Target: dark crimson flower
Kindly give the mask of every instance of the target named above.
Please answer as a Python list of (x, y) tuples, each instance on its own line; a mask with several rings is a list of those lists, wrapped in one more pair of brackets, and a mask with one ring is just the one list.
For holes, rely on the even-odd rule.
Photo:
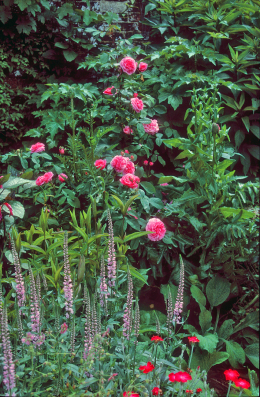
[(192, 380), (192, 379), (191, 375), (186, 372), (181, 372), (181, 371), (175, 374), (175, 381), (184, 383), (188, 381), (188, 380)]
[(240, 375), (236, 370), (228, 369), (230, 370), (225, 370), (224, 373), (225, 377), (227, 381), (232, 381), (234, 382)]
[(195, 336), (191, 336), (193, 337), (188, 337), (189, 342), (191, 343), (195, 343), (199, 342), (199, 339)]
[(250, 384), (247, 380), (240, 378), (235, 380), (234, 381), (234, 382), (236, 386), (241, 388), (246, 389), (250, 388)]
[(196, 388), (196, 393), (199, 393), (203, 391), (201, 390), (203, 389), (199, 388), (197, 390)]
[(140, 365), (139, 370), (143, 371), (144, 374), (148, 373), (154, 370), (155, 367), (154, 366), (151, 362), (148, 362), (147, 365), (143, 366), (141, 366)]
[(151, 341), (155, 341), (153, 342), (157, 343), (161, 341), (163, 341), (163, 340), (160, 336), (152, 336)]

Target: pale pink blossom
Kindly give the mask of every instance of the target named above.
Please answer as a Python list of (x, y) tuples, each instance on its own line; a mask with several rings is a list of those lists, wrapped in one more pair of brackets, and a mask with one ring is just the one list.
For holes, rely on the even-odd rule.
[(42, 143), (39, 142), (37, 143), (33, 145), (32, 145), (30, 149), (31, 153), (36, 153), (40, 152), (45, 151), (45, 145)]
[(128, 159), (127, 163), (123, 171), (124, 176), (126, 174), (134, 174), (135, 172), (135, 167), (134, 163), (130, 160)]
[(139, 177), (136, 176), (132, 174), (128, 173), (129, 174), (124, 175), (120, 180), (121, 183), (126, 186), (130, 188), (134, 188), (134, 189), (138, 188), (138, 184), (140, 181)]
[(133, 134), (133, 130), (128, 126), (125, 126), (123, 130), (124, 133), (129, 135), (132, 134)]
[(135, 112), (140, 113), (144, 106), (143, 102), (140, 98), (139, 100), (136, 96), (136, 98), (131, 98), (131, 104)]
[(137, 63), (133, 58), (129, 57), (124, 57), (120, 62), (120, 66), (123, 71), (129, 75), (131, 75), (135, 72), (137, 67)]
[(161, 184), (159, 185), (161, 186), (168, 186), (168, 183), (163, 183)]
[(157, 218), (151, 218), (148, 222), (146, 226), (146, 231), (150, 231), (154, 232), (153, 234), (149, 234), (148, 237), (151, 241), (157, 241), (161, 240), (165, 236), (166, 230), (164, 223), (159, 219)]
[(60, 182), (65, 182), (65, 181), (68, 177), (66, 174), (62, 173), (58, 175), (58, 178)]
[(123, 157), (124, 156), (116, 156), (111, 160), (110, 164), (114, 169), (117, 172), (123, 172), (123, 171), (127, 164), (128, 159)]
[(143, 125), (145, 132), (151, 135), (155, 135), (159, 130), (159, 128), (157, 120), (151, 120), (151, 123), (149, 124), (143, 124)]
[(142, 72), (146, 71), (148, 67), (148, 64), (143, 62), (140, 62), (139, 66), (139, 70)]
[(101, 159), (97, 159), (99, 160), (96, 160), (94, 164), (97, 169), (103, 170), (106, 166), (106, 160)]

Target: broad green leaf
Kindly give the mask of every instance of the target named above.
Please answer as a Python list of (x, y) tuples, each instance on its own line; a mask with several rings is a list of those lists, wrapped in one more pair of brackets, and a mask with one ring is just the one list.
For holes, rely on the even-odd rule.
[(218, 338), (217, 334), (208, 333), (203, 336), (196, 333), (195, 334), (200, 341), (199, 344), (200, 349), (206, 350), (210, 353), (213, 353), (216, 348), (218, 342)]
[(120, 270), (122, 270), (126, 272), (128, 271), (128, 267), (131, 275), (132, 276), (143, 282), (143, 283), (148, 285), (147, 278), (148, 280), (148, 275), (144, 275), (139, 272), (138, 269), (137, 269), (132, 266), (122, 265), (124, 266), (120, 267)]
[(260, 160), (260, 147), (256, 145), (247, 145), (247, 148), (250, 154), (258, 160)]
[(199, 316), (199, 322), (203, 335), (206, 331), (210, 330), (209, 329), (212, 325), (212, 316), (210, 312), (204, 308), (203, 307)]
[(0, 21), (4, 24), (10, 19), (12, 19), (12, 15), (11, 10), (9, 7), (1, 6), (0, 7)]
[(158, 182), (159, 184), (164, 183), (168, 183), (172, 181), (173, 177), (171, 176), (162, 176), (164, 177), (160, 177)]
[(71, 61), (75, 60), (78, 55), (76, 52), (68, 50), (64, 50), (63, 52), (65, 59), (69, 62), (73, 62)]
[[(123, 210), (123, 214), (125, 215), (127, 213), (128, 209), (131, 205), (134, 200), (138, 198), (140, 199), (139, 194), (137, 194), (131, 197), (130, 198), (125, 204)], [(113, 196), (114, 198), (117, 196)]]
[(238, 209), (226, 207), (222, 207), (219, 209), (224, 216), (226, 218), (230, 216), (237, 216), (242, 210), (242, 214), (241, 219), (247, 219), (252, 218), (255, 216), (254, 213), (251, 212), (243, 209)]
[(89, 238), (88, 243), (90, 244), (94, 241), (99, 238), (106, 237), (110, 236), (109, 235), (108, 233), (104, 233), (102, 234), (98, 234)]
[(211, 367), (215, 365), (220, 364), (225, 361), (229, 358), (229, 354), (226, 352), (217, 352), (209, 353), (205, 351), (200, 351), (199, 349), (195, 349), (192, 359), (191, 364), (191, 368), (197, 368), (197, 366), (200, 366), (201, 370), (205, 370), (208, 372)]
[(6, 181), (3, 185), (4, 188), (13, 189), (18, 187), (26, 183), (28, 183), (32, 181), (23, 178), (17, 177), (13, 177), (11, 175), (7, 182)]
[(255, 136), (259, 139), (260, 139), (260, 126), (258, 125), (252, 125), (251, 124), (250, 129)]
[(234, 331), (233, 326), (234, 322), (235, 323), (232, 319), (227, 319), (229, 320), (225, 320), (221, 326), (218, 331), (218, 334), (219, 338), (226, 339), (232, 335)]
[(155, 113), (161, 114), (165, 114), (167, 112), (167, 108), (163, 105), (156, 105), (153, 109), (157, 112)]
[(228, 298), (230, 291), (230, 283), (225, 279), (217, 275), (212, 278), (208, 283), (206, 287), (206, 294), (208, 299), (211, 306), (212, 307), (217, 306), (221, 304)]
[(235, 326), (234, 331), (235, 332), (237, 332), (247, 327), (249, 327), (257, 331), (259, 331), (259, 312), (255, 311), (247, 314), (247, 316), (242, 320), (241, 320), (239, 324)]
[(151, 206), (156, 207), (154, 208), (160, 209), (164, 208), (164, 204), (163, 204), (161, 199), (157, 198), (151, 198), (150, 201)]
[(35, 245), (31, 245), (28, 243), (22, 241), (22, 246), (26, 247), (27, 248), (31, 248), (29, 249), (34, 250), (45, 255), (46, 255), (46, 252), (41, 248)]
[(112, 196), (116, 201), (117, 202), (122, 213), (124, 216), (124, 205), (123, 203), (117, 196), (113, 195)]
[(201, 310), (203, 309), (201, 308), (205, 308), (206, 304), (206, 298), (204, 294), (197, 286), (193, 285), (192, 285), (190, 289), (192, 297), (194, 298), (199, 305)]
[(68, 43), (57, 42), (56, 41), (55, 46), (59, 48), (66, 49), (70, 46), (69, 45)]
[(124, 243), (140, 237), (145, 236), (152, 233), (153, 232), (144, 231), (142, 232), (136, 232), (126, 236), (123, 241)]
[(16, 201), (11, 201), (12, 211), (13, 209), (13, 215), (18, 217), (22, 219), (23, 218), (25, 213), (25, 209), (23, 205), (20, 202)]
[(226, 347), (227, 352), (229, 355), (229, 361), (232, 367), (234, 368), (238, 368), (239, 366), (239, 364), (244, 364), (246, 359), (244, 350), (243, 349), (240, 344), (236, 343), (238, 342), (224, 340)]
[(152, 194), (156, 192), (154, 185), (150, 182), (141, 182), (140, 184), (148, 193)]
[(245, 349), (245, 353), (248, 358), (257, 369), (259, 369), (259, 343), (253, 343), (255, 344), (248, 345)]

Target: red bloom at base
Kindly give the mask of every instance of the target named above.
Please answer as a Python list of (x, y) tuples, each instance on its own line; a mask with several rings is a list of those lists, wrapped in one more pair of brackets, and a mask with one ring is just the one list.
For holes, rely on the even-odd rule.
[(161, 240), (165, 236), (166, 230), (164, 223), (159, 219), (157, 218), (151, 218), (147, 224), (145, 230), (147, 231), (151, 231), (154, 233), (146, 236), (152, 241), (157, 241)]
[(146, 71), (148, 66), (148, 64), (144, 62), (140, 62), (139, 67), (139, 71), (142, 72)]
[(140, 370), (145, 374), (146, 374), (154, 370), (155, 367), (154, 366), (151, 362), (148, 362), (147, 365), (143, 366), (140, 366), (139, 369)]
[(120, 180), (121, 183), (126, 186), (134, 189), (138, 188), (138, 184), (140, 181), (139, 177), (136, 176), (132, 174), (128, 173), (129, 174), (124, 175)]
[(126, 174), (134, 174), (135, 172), (135, 167), (134, 163), (130, 160), (128, 159), (127, 163), (123, 171), (124, 176)]
[(247, 380), (240, 378), (235, 380), (234, 379), (235, 386), (245, 389), (246, 389), (250, 388), (250, 384)]
[(197, 390), (196, 388), (196, 393), (199, 393), (203, 391), (201, 390), (203, 389), (199, 388)]
[(240, 375), (236, 370), (228, 369), (229, 370), (225, 370), (224, 373), (225, 377), (227, 381), (232, 381), (234, 382)]
[(152, 390), (152, 394), (158, 396), (158, 395), (162, 395), (163, 392), (162, 391), (159, 387), (154, 387)]
[(123, 395), (123, 397), (139, 397), (139, 394), (138, 393), (130, 392), (124, 392)]
[(145, 132), (151, 135), (155, 135), (159, 130), (159, 128), (157, 120), (151, 120), (151, 123), (149, 124), (143, 124), (143, 125)]
[(193, 337), (188, 337), (189, 342), (191, 343), (195, 343), (199, 342), (199, 339), (195, 336), (191, 336)]
[(129, 135), (132, 134), (133, 134), (133, 130), (128, 126), (125, 126), (123, 130), (124, 133)]
[(191, 375), (186, 372), (181, 372), (181, 371), (175, 374), (175, 381), (185, 383), (189, 380), (193, 380), (192, 379)]
[(155, 341), (153, 342), (157, 343), (161, 341), (164, 341), (162, 340), (164, 339), (159, 336), (152, 336), (151, 341)]
[(96, 160), (94, 164), (97, 169), (103, 170), (106, 166), (106, 160), (101, 159), (97, 159), (99, 160)]

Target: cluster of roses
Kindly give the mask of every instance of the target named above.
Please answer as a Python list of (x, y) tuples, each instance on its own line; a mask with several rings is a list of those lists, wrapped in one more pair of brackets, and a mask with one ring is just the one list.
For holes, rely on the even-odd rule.
[(127, 157), (121, 156), (118, 155), (113, 158), (110, 163), (114, 170), (118, 173), (122, 173), (123, 175), (120, 181), (123, 185), (127, 186), (127, 187), (135, 189), (138, 188), (138, 184), (140, 183), (140, 178), (134, 175), (135, 173), (135, 166), (133, 162)]
[[(124, 72), (131, 76), (136, 71), (138, 64), (133, 58), (129, 57), (124, 57), (120, 62), (120, 73)], [(143, 109), (144, 105), (142, 100), (138, 98), (138, 93), (134, 93), (131, 99), (131, 105), (133, 109), (136, 113), (140, 113)], [(145, 132), (151, 135), (155, 135), (159, 130), (159, 128), (157, 120), (151, 120), (151, 124), (143, 124)], [(112, 96), (118, 94), (118, 90), (114, 86), (106, 88), (103, 92), (103, 94)], [(149, 65), (143, 62), (140, 62), (139, 67), (139, 72), (144, 72), (147, 68)], [(133, 134), (133, 130), (128, 126), (123, 127), (123, 132), (128, 135)]]

